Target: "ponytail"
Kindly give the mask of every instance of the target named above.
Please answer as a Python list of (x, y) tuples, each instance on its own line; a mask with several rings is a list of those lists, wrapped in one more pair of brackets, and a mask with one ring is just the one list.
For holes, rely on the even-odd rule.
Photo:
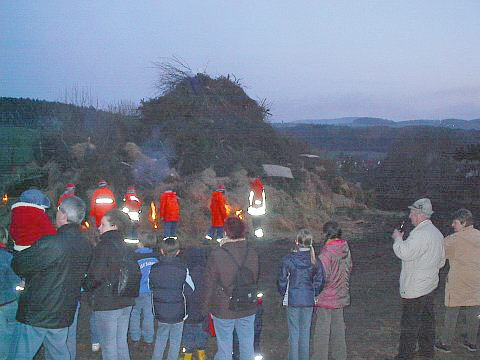
[(297, 247), (310, 247), (311, 261), (311, 263), (314, 267), (316, 264), (316, 259), (315, 252), (313, 246), (313, 237), (311, 232), (307, 229), (301, 229), (297, 234), (296, 241)]

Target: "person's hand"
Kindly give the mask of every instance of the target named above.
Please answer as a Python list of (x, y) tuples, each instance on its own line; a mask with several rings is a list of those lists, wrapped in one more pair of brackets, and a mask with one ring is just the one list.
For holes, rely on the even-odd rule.
[(404, 232), (399, 231), (401, 230), (395, 229), (392, 234), (392, 239), (397, 240), (395, 239), (401, 238), (399, 239), (403, 240)]

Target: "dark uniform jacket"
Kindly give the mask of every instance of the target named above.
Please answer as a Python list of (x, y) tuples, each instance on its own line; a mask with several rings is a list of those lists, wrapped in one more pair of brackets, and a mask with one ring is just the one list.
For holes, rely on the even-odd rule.
[(21, 294), (16, 318), (19, 322), (38, 327), (55, 329), (69, 327), (72, 323), (80, 296), (81, 285), (88, 267), (91, 254), (91, 247), (80, 231), (79, 225), (73, 224), (68, 224), (59, 228), (57, 235), (43, 238), (38, 241), (31, 247), (15, 254), (12, 263), (12, 268), (20, 277), (25, 278), (25, 289)]

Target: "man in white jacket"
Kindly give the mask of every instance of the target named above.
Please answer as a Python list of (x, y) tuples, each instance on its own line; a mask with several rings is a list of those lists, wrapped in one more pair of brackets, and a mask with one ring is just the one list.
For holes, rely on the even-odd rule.
[(397, 229), (391, 234), (394, 240), (393, 249), (396, 256), (402, 260), (402, 265), (400, 277), (400, 294), (402, 298), (402, 312), (399, 351), (395, 359), (413, 359), (417, 342), (419, 346), (418, 354), (426, 359), (433, 359), (434, 355), (435, 329), (434, 299), (433, 292), (438, 286), (439, 278), (438, 273), (445, 263), (445, 253), (443, 243), (444, 236), (432, 223), (430, 218), (433, 213), (431, 202), (427, 197), (416, 201), (413, 205), (409, 206), (410, 211), (409, 218), (415, 227), (410, 233), (407, 239), (403, 241), (404, 233)]

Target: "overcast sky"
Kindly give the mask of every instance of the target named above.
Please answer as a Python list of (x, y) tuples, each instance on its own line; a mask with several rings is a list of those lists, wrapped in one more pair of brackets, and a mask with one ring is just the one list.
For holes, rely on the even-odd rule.
[(267, 99), (272, 105), (272, 121), (353, 116), (385, 117), (394, 120), (460, 118), (467, 119), (480, 118), (480, 0), (348, 0), (215, 0), (170, 1), (158, 0), (28, 0), (0, 0), (0, 96), (62, 100), (65, 89), (87, 89), (101, 105), (123, 101), (139, 101), (156, 95), (154, 86), (156, 71), (152, 63), (173, 56), (183, 59), (194, 72), (206, 71), (211, 77), (230, 73), (241, 79), (249, 96), (255, 99)]

